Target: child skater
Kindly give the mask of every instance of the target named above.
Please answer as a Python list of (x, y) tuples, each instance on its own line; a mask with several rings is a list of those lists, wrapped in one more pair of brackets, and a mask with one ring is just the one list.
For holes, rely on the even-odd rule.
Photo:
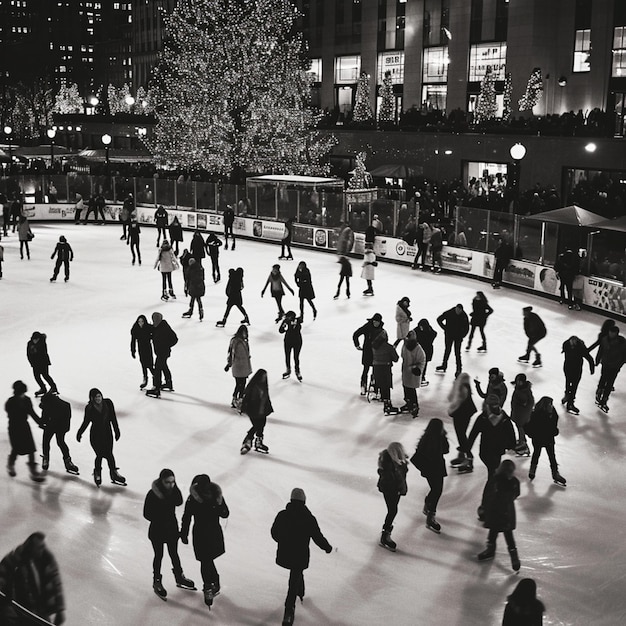
[(346, 296), (349, 300), (350, 296), (350, 279), (353, 275), (352, 268), (351, 264), (348, 258), (344, 256), (339, 256), (338, 262), (340, 265), (340, 279), (338, 284), (336, 293), (334, 296), (335, 300), (339, 298), (341, 286), (345, 279), (346, 287)]
[(295, 372), (298, 381), (302, 382), (299, 357), (302, 346), (301, 322), (296, 316), (295, 311), (288, 311), (285, 316), (279, 328), (279, 332), (284, 334), (284, 346), (286, 366), (286, 370), (282, 376), (283, 380), (289, 378), (291, 371), (291, 352), (293, 351), (294, 358)]
[(230, 340), (227, 357), (227, 363), (224, 369), (226, 371), (232, 368), (232, 374), (235, 379), (235, 387), (233, 393), (231, 404), (232, 408), (240, 409), (247, 378), (252, 372), (250, 354), (248, 331), (247, 326), (242, 324)]
[(282, 299), (284, 295), (283, 284), (294, 296), (294, 291), (285, 280), (280, 270), (280, 264), (274, 264), (265, 284), (261, 292), (261, 298), (269, 285), (271, 297), (275, 299), (278, 310), (278, 314), (275, 322), (278, 323), (283, 317), (285, 313), (282, 304)]

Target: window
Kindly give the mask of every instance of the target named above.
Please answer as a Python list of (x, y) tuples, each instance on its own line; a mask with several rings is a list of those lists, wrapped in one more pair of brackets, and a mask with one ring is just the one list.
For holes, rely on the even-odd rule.
[(340, 84), (347, 84), (356, 83), (360, 74), (361, 63), (361, 59), (360, 55), (351, 55), (349, 56), (341, 56), (335, 58), (335, 83)]
[(575, 36), (573, 72), (586, 72), (590, 71), (590, 67), (591, 37), (591, 29), (584, 29), (582, 30), (577, 30)]
[(448, 68), (449, 60), (447, 46), (439, 46), (424, 49), (422, 83), (447, 83)]
[(613, 48), (612, 69), (612, 77), (626, 77), (626, 26), (615, 27), (614, 30)]
[(404, 84), (404, 64), (405, 56), (403, 51), (396, 51), (394, 52), (379, 53), (378, 58), (378, 63), (377, 84), (382, 84), (386, 72), (390, 71), (393, 84)]
[(313, 82), (322, 82), (322, 61), (321, 57), (316, 59), (310, 59), (310, 68), (307, 73), (310, 74), (312, 78)]
[(497, 80), (505, 80), (507, 44), (504, 42), (487, 43), (472, 45), (470, 49), (470, 57), (469, 82), (478, 82), (482, 80), (485, 74), (487, 66), (491, 66)]
[(422, 103), (426, 103), (429, 109), (441, 110), (445, 111), (446, 107), (447, 89), (447, 85), (423, 85), (422, 92)]

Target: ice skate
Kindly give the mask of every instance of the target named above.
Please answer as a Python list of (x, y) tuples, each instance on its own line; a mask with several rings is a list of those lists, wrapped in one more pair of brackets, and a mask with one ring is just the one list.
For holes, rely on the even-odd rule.
[(384, 402), (383, 411), (385, 415), (395, 415), (399, 413), (400, 411), (398, 408), (392, 405), (391, 401), (387, 400), (385, 401)]
[(427, 516), (426, 523), (426, 527), (437, 534), (441, 534), (441, 525), (437, 521), (435, 517), (435, 512), (429, 512)]
[(166, 292), (164, 290), (161, 297), (161, 300), (166, 301), (170, 300)]
[(391, 530), (387, 531), (383, 530), (380, 538), (379, 545), (380, 545), (390, 551), (395, 552), (397, 548), (397, 544), (391, 539)]
[(477, 557), (479, 561), (483, 561), (493, 559), (495, 555), (495, 543), (488, 542), (485, 550), (478, 554)]
[(559, 471), (555, 471), (552, 476), (554, 483), (560, 486), (566, 487), (566, 479), (557, 472)]
[(411, 405), (410, 405), (407, 403), (406, 403), (400, 407), (399, 408), (399, 413), (409, 413), (411, 410)]
[(241, 324), (249, 326), (250, 324), (249, 318), (246, 316), (242, 321), (241, 319)]
[(47, 392), (46, 388), (43, 387), (41, 388), (35, 392), (34, 396), (37, 397), (43, 396)]
[(516, 548), (510, 548), (509, 551), (511, 562), (512, 569), (516, 572), (520, 570), (521, 564), (518, 556), (518, 552)]
[(49, 468), (49, 457), (47, 456), (42, 455), (42, 471), (47, 471)]
[(112, 483), (118, 485), (123, 486), (127, 486), (127, 483), (125, 477), (124, 477), (118, 473), (117, 468), (110, 470), (110, 476)]
[(515, 451), (516, 455), (521, 456), (530, 456), (530, 450), (526, 442), (519, 442), (515, 447)]
[(295, 375), (296, 373), (296, 377), (299, 382), (302, 382), (303, 379), (301, 374), (299, 370), (296, 370)]
[(202, 323), (204, 316), (204, 312), (202, 307), (200, 307), (199, 310), (199, 319)]
[(261, 436), (257, 436), (254, 441), (254, 445), (255, 451), (256, 451), (263, 454), (267, 454), (269, 453), (269, 449), (263, 442), (263, 437)]
[(539, 357), (538, 355), (532, 364), (533, 369), (534, 368), (538, 368), (542, 367), (542, 363), (540, 355)]
[(167, 601), (167, 593), (165, 589), (162, 584), (162, 576), (155, 576), (153, 580), (153, 589), (155, 594), (162, 600)]
[(172, 392), (174, 392), (173, 385), (171, 381), (167, 381), (169, 382), (166, 382), (162, 385), (161, 390)]
[(423, 387), (427, 387), (429, 385), (429, 381), (425, 379), (422, 379), (420, 386)]
[(367, 390), (365, 385), (361, 385), (360, 390), (360, 394), (361, 396), (365, 396), (367, 394)]
[(225, 326), (226, 320), (221, 320), (216, 323), (216, 327), (221, 328), (223, 328)]
[(208, 588), (205, 588), (203, 591), (205, 604), (211, 609), (213, 603), (214, 597), (213, 587), (212, 586)]
[(371, 289), (367, 289), (363, 291), (363, 295), (366, 296), (373, 296), (374, 294), (373, 290)]
[(333, 297), (334, 300), (337, 300), (339, 297), (339, 293), (336, 293)]
[(285, 610), (282, 622), (282, 626), (290, 626), (294, 624), (295, 614), (295, 610), (296, 609), (287, 607)]
[(181, 317), (187, 319), (191, 318), (193, 313), (193, 312), (191, 309), (183, 313)]
[(247, 437), (245, 438), (243, 442), (241, 447), (240, 452), (243, 455), (247, 454), (251, 449), (252, 447), (252, 439)]
[(447, 366), (442, 364), (442, 365), (436, 367), (435, 370), (436, 372), (441, 374), (445, 374), (447, 367)]
[(461, 474), (468, 473), (472, 473), (473, 471), (473, 460), (469, 458), (465, 458), (463, 462), (459, 465), (457, 467), (458, 473)]
[(102, 481), (101, 478), (101, 470), (99, 469), (94, 469), (93, 475), (94, 479), (94, 481), (97, 487), (100, 487)]
[(30, 475), (31, 480), (35, 482), (40, 483), (45, 481), (45, 477), (39, 472), (37, 468), (37, 464), (33, 462), (33, 463), (29, 462), (28, 464)]
[(580, 410), (572, 403), (574, 402), (571, 402), (567, 404), (566, 409), (567, 412), (574, 415), (578, 415), (580, 414)]
[(176, 296), (173, 290), (174, 289), (170, 289), (169, 292), (169, 297), (173, 299), (176, 299)]
[(450, 461), (450, 465), (454, 467), (456, 467), (462, 465), (466, 458), (467, 458), (464, 452), (459, 451), (459, 452), (458, 456)]
[(289, 378), (291, 374), (290, 370), (286, 370), (282, 375), (282, 379), (287, 379)]
[(141, 390), (145, 389), (146, 386), (147, 388), (148, 382), (147, 376), (143, 378), (143, 382), (141, 383), (139, 389), (140, 387), (140, 391)]
[(483, 345), (479, 346), (477, 350), (477, 352), (482, 353), (486, 353), (487, 351), (487, 347), (484, 343)]
[(160, 398), (160, 391), (158, 388), (154, 387), (146, 392), (146, 396), (150, 397), (159, 398)]
[(7, 471), (10, 477), (15, 477), (16, 475), (15, 466), (15, 462), (11, 460), (10, 456), (7, 462)]
[(66, 471), (68, 473), (75, 475), (79, 475), (79, 469), (72, 461), (71, 457), (68, 456), (63, 459)]
[(193, 591), (197, 590), (194, 581), (191, 580), (185, 577), (184, 573), (181, 571), (177, 573), (176, 571), (172, 570), (175, 578), (177, 587), (184, 589)]
[(599, 408), (605, 413), (607, 413), (609, 412), (609, 408), (607, 404), (604, 402), (603, 402), (599, 404)]
[(523, 355), (517, 358), (517, 360), (518, 362), (527, 364), (529, 361), (529, 356), (527, 355)]

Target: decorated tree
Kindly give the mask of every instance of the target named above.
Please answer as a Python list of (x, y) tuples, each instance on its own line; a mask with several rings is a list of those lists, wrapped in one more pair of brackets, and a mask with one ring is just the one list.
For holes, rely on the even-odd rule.
[(495, 89), (495, 76), (492, 70), (491, 66), (487, 66), (485, 75), (482, 81), (474, 114), (474, 121), (478, 124), (484, 121), (490, 120), (495, 118), (497, 110), (496, 94)]
[(149, 148), (161, 163), (186, 168), (200, 167), (239, 180), (245, 172), (268, 172), (300, 174), (326, 174), (329, 170), (322, 160), (332, 146), (333, 139), (322, 139), (312, 130), (319, 119), (319, 112), (309, 107), (311, 80), (307, 74), (309, 67), (302, 38), (295, 28), (298, 12), (289, 0), (179, 0), (175, 9), (166, 19), (166, 31), (162, 51), (152, 79), (149, 102), (154, 107), (157, 123)]
[(379, 95), (381, 99), (380, 108), (378, 114), (378, 119), (380, 123), (387, 124), (395, 122), (395, 99), (392, 80), (390, 71), (386, 71), (382, 84), (379, 89)]
[(508, 71), (505, 76), (505, 80), (503, 98), (503, 113), (502, 117), (503, 121), (509, 121), (511, 117), (512, 111), (511, 95), (512, 93), (512, 80), (511, 75)]
[(528, 81), (524, 95), (518, 101), (520, 111), (530, 110), (532, 112), (533, 107), (539, 102), (543, 94), (543, 83), (541, 69), (537, 67), (533, 69), (533, 70)]
[(366, 72), (362, 72), (358, 80), (355, 98), (355, 103), (353, 113), (353, 120), (356, 122), (366, 122), (373, 119), (373, 114), (370, 102), (370, 84), (369, 86), (370, 76)]
[(352, 190), (358, 190), (370, 188), (372, 184), (372, 178), (370, 173), (366, 170), (365, 163), (367, 154), (362, 151), (356, 154), (356, 164), (351, 177), (348, 182), (348, 188)]
[(68, 87), (64, 85), (61, 86), (55, 98), (54, 112), (64, 114), (80, 113), (83, 109), (83, 100), (80, 94), (78, 84), (74, 83)]

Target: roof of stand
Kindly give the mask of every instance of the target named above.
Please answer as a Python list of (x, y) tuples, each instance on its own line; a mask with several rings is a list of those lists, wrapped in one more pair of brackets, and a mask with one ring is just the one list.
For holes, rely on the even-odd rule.
[(569, 206), (528, 216), (523, 216), (527, 219), (531, 219), (559, 224), (577, 226), (596, 226), (598, 222), (605, 218), (592, 212), (586, 210), (576, 205)]
[(592, 227), (606, 230), (610, 230), (622, 232), (626, 232), (626, 216), (622, 216), (617, 218), (611, 219), (604, 219), (592, 225), (594, 226)]

